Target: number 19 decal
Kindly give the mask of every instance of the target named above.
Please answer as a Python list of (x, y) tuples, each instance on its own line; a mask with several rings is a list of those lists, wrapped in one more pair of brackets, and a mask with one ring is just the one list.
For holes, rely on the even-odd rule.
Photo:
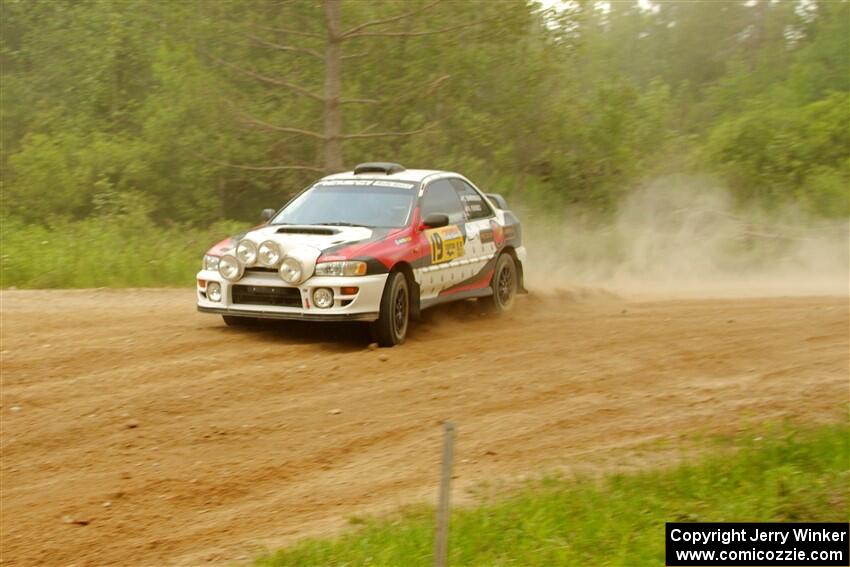
[(457, 226), (447, 226), (426, 231), (426, 236), (429, 242), (431, 254), (431, 264), (433, 265), (451, 261), (464, 255), (464, 240), (463, 235)]

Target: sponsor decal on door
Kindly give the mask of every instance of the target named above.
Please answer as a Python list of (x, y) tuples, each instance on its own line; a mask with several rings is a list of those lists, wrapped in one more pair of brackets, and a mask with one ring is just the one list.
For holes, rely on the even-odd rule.
[(431, 265), (439, 264), (451, 261), (464, 255), (464, 238), (463, 234), (458, 226), (447, 226), (426, 231), (431, 253)]

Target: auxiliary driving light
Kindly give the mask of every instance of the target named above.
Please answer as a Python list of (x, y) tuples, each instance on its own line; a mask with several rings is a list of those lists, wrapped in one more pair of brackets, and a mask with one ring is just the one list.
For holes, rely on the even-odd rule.
[(325, 309), (333, 306), (334, 300), (334, 295), (332, 290), (327, 288), (317, 288), (312, 292), (313, 304), (318, 308)]
[(283, 260), (279, 269), (279, 276), (286, 282), (292, 284), (299, 284), (301, 280), (303, 269), (301, 263), (294, 258), (287, 256)]
[(207, 297), (210, 301), (216, 302), (220, 302), (222, 298), (222, 294), (221, 285), (216, 282), (209, 282), (206, 289)]
[(222, 256), (219, 262), (219, 272), (221, 276), (230, 281), (236, 281), (241, 278), (243, 271), (243, 267), (235, 256), (228, 254), (223, 256)]
[(267, 240), (260, 245), (258, 251), (257, 256), (260, 264), (265, 267), (272, 268), (276, 267), (280, 261), (281, 257), (281, 251), (279, 245), (273, 241)]
[(246, 239), (239, 242), (236, 251), (236, 256), (241, 262), (247, 266), (253, 265), (257, 259), (258, 248), (255, 242)]

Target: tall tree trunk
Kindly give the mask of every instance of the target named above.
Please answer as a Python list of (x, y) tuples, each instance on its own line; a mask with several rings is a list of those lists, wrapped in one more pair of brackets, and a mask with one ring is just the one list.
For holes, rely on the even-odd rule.
[(335, 172), (343, 169), (342, 135), (342, 114), (340, 105), (342, 73), (341, 39), (341, 0), (324, 0), (325, 17), (328, 37), (325, 52), (324, 114), (324, 151), (325, 155), (324, 166), (328, 172)]

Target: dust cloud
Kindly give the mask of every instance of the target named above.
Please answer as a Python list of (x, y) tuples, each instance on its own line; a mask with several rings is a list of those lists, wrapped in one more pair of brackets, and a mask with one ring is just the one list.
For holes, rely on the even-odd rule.
[(769, 211), (763, 208), (735, 206), (729, 194), (709, 179), (677, 176), (659, 179), (630, 194), (613, 215), (603, 219), (598, 215), (577, 210), (566, 210), (557, 220), (551, 212), (542, 213), (517, 207), (523, 221), (525, 243), (528, 249), (527, 284), (532, 291), (591, 289), (605, 290), (624, 297), (749, 297), (768, 296), (847, 295), (850, 277), (848, 219), (813, 219), (792, 208)]

